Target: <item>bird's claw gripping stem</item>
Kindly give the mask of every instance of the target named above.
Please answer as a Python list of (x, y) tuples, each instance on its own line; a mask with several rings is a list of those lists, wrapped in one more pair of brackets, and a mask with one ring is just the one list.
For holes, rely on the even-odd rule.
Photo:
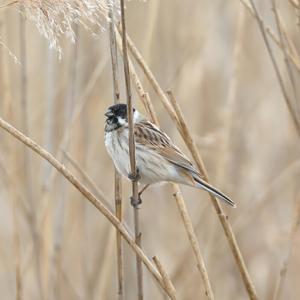
[(137, 169), (135, 174), (131, 173), (128, 174), (128, 178), (133, 182), (135, 182), (139, 181), (141, 177), (139, 173), (139, 170)]
[(138, 207), (142, 202), (140, 195), (138, 195), (138, 199), (133, 198), (135, 197), (131, 197), (130, 196), (131, 204), (134, 208), (138, 208)]

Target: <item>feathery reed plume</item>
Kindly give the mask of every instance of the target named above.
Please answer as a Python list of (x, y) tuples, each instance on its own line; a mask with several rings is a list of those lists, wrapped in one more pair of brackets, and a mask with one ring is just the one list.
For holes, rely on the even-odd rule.
[(115, 7), (114, 12), (119, 13), (119, 8), (116, 1), (112, 0), (70, 0), (66, 1), (56, 0), (19, 0), (8, 3), (1, 7), (13, 6), (18, 4), (21, 5), (22, 9), (21, 13), (29, 19), (33, 21), (40, 33), (49, 41), (50, 47), (56, 49), (61, 55), (62, 51), (60, 44), (60, 38), (64, 36), (68, 37), (74, 43), (76, 36), (73, 26), (75, 24), (81, 24), (86, 29), (96, 35), (97, 31), (104, 31), (104, 24), (107, 20), (107, 18), (109, 7)]

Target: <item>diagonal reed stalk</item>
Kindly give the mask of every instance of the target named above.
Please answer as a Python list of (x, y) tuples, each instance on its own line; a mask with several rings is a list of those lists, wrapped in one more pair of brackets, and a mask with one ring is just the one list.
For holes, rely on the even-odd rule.
[[(77, 100), (68, 124), (68, 127), (59, 141), (58, 144), (56, 156), (59, 159), (63, 159), (63, 151), (68, 149), (70, 141), (75, 125), (91, 97), (89, 97), (96, 83), (106, 64), (106, 59), (99, 62), (93, 71), (85, 87), (81, 93), (78, 100)], [(57, 174), (52, 168), (49, 172), (48, 179), (43, 188), (40, 202), (43, 207), (39, 209), (41, 212), (39, 217), (38, 224), (43, 223), (46, 216), (49, 201), (50, 193), (50, 189), (54, 182)]]
[[(223, 210), (218, 201), (213, 195), (209, 194), (213, 205), (218, 216), (230, 246), (232, 252), (237, 264), (250, 299), (258, 299), (256, 292), (255, 286), (252, 282), (242, 255), (239, 248), (234, 234), (230, 224), (228, 220), (228, 217), (224, 214)], [(209, 182), (208, 174), (205, 167), (199, 152), (191, 135), (188, 128), (183, 116), (182, 112), (173, 94), (169, 91), (167, 92), (175, 110), (179, 122), (177, 125), (181, 130), (179, 131), (184, 132), (182, 136), (194, 159), (205, 181)]]
[(172, 293), (173, 294), (169, 297), (173, 300), (176, 300), (176, 291), (167, 273), (163, 267), (159, 259), (155, 256), (154, 255), (153, 260), (158, 270), (161, 275), (163, 280), (165, 283), (165, 285), (169, 287), (169, 289)]
[[(138, 196), (138, 177), (135, 158), (135, 145), (134, 134), (133, 113), (132, 98), (130, 82), (129, 65), (128, 61), (127, 48), (126, 28), (125, 15), (125, 7), (124, 0), (120, 0), (121, 12), (122, 33), (123, 31), (122, 40), (123, 56), (123, 60), (125, 79), (127, 102), (127, 113), (128, 117), (129, 137), (129, 151), (132, 180), (132, 200), (134, 215), (135, 241), (141, 248), (141, 236), (139, 216), (138, 201), (139, 201)], [(138, 255), (136, 257), (137, 277), (138, 299), (143, 300), (144, 297), (143, 292), (143, 274), (141, 261)]]
[[(293, 45), (291, 40), (289, 37), (282, 19), (277, 8), (276, 2), (273, 0), (271, 0), (272, 9), (274, 14), (278, 33), (281, 46), (284, 58), (284, 61), (289, 79), (291, 85), (293, 97), (293, 104), (291, 103), (292, 108), (293, 106), (293, 112), (298, 120), (299, 124), (299, 113), (297, 117), (297, 113), (295, 107), (297, 103), (297, 93), (296, 84), (294, 76), (292, 67), (290, 63), (291, 61), (288, 56), (287, 52)], [(298, 110), (299, 108), (299, 103), (297, 106)], [(291, 98), (290, 101), (292, 101)]]
[[(210, 299), (214, 299), (213, 293), (204, 261), (191, 220), (188, 213), (183, 196), (182, 195), (179, 188), (177, 184), (172, 184), (173, 193), (183, 222), (191, 245), (193, 251), (195, 256), (197, 268), (199, 271), (203, 281), (205, 291), (205, 295)], [(138, 76), (136, 72), (130, 57), (128, 57), (129, 67), (130, 73), (132, 78), (135, 85), (136, 90), (144, 106), (146, 111), (152, 122), (159, 126), (159, 122), (148, 94), (146, 93)], [(117, 37), (117, 43), (121, 51), (122, 49), (121, 39), (116, 29)]]
[[(127, 34), (127, 40), (129, 48), (134, 58), (139, 65), (158, 96), (158, 98), (162, 103), (176, 125), (184, 141), (191, 153), (205, 181), (209, 182), (207, 172), (199, 152), (184, 119), (178, 104), (173, 96), (169, 92), (170, 101), (160, 86), (146, 63), (132, 41)], [(213, 205), (218, 216), (229, 244), (231, 250), (241, 275), (250, 299), (254, 300), (258, 299), (255, 287), (251, 279), (242, 255), (238, 245), (233, 231), (227, 217), (224, 213), (217, 199), (213, 195), (209, 194)]]
[[(262, 19), (259, 15), (257, 15), (253, 6), (246, 0), (240, 0), (240, 1), (252, 16), (253, 17), (257, 19), (257, 20), (261, 25), (266, 33), (283, 52), (283, 49), (281, 44), (280, 41), (271, 28), (265, 25)], [(287, 54), (289, 58), (295, 67), (298, 73), (300, 73), (300, 60), (298, 54), (294, 51), (287, 50)]]
[[(265, 44), (272, 63), (279, 84), (285, 101), (295, 127), (298, 135), (300, 138), (300, 122), (297, 116), (293, 107), (293, 104), (291, 100), (284, 84), (284, 80), (281, 73), (277, 62), (275, 56), (273, 52), (266, 33), (265, 28), (263, 24), (262, 19), (259, 13), (253, 0), (250, 0), (251, 5), (254, 13), (254, 16), (257, 22), (263, 38)], [(281, 46), (285, 49), (284, 45)], [(282, 51), (285, 53), (285, 50)]]
[(169, 289), (165, 284), (161, 276), (154, 267), (150, 261), (139, 246), (135, 242), (123, 224), (116, 218), (114, 214), (110, 212), (108, 208), (88, 189), (61, 163), (51, 154), (31, 139), (22, 133), (10, 124), (1, 118), (0, 119), (0, 127), (28, 147), (37, 154), (41, 157), (46, 160), (60, 173), (92, 204), (96, 207), (99, 212), (104, 215), (109, 222), (119, 231), (125, 240), (128, 244), (139, 257), (154, 278), (170, 298), (172, 293)]
[(113, 211), (113, 208), (109, 200), (105, 195), (104, 193), (83, 169), (71, 156), (68, 152), (64, 151), (64, 154), (66, 158), (82, 178), (86, 184), (90, 187), (95, 194), (97, 198), (100, 198), (105, 205), (112, 211)]
[[(118, 80), (118, 62), (116, 40), (114, 26), (115, 22), (114, 17), (113, 7), (110, 6), (109, 13), (109, 20), (110, 18), (109, 27), (110, 47), (111, 61), (113, 81), (113, 86), (114, 104), (120, 103), (120, 96)], [(120, 233), (116, 230), (116, 237), (117, 259), (117, 266), (118, 288), (118, 299), (121, 300), (125, 299), (124, 290), (124, 273), (123, 250), (122, 241)], [(121, 176), (115, 168), (115, 210), (117, 218), (122, 222), (122, 185)]]

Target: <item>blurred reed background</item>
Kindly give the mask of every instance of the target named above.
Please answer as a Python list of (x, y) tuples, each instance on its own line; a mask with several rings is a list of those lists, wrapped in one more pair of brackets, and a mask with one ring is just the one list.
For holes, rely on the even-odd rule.
[[(186, 118), (190, 130), (204, 161), (212, 183), (233, 198), (239, 206), (235, 209), (222, 206), (228, 216), (259, 299), (300, 299), (300, 293), (300, 237), (296, 230), (299, 220), (299, 179), (300, 173), (299, 148), (299, 132), (296, 125), (299, 119), (299, 95), (300, 6), (298, 0), (277, 1), (277, 23), (271, 1), (255, 1), (265, 25), (273, 31), (281, 49), (266, 31), (291, 107), (292, 115), (288, 109), (256, 19), (249, 11), (250, 3), (245, 1), (150, 0), (126, 2), (127, 31), (164, 90), (172, 90)], [(5, 132), (0, 131), (0, 285), (1, 299), (117, 299), (117, 276), (115, 228), (47, 163)], [(72, 27), (77, 36), (74, 44), (67, 38), (60, 38), (61, 60), (58, 52), (49, 48), (49, 42), (39, 33), (35, 21), (22, 17), (17, 4), (0, 9), (0, 94), (1, 116), (52, 153), (87, 184), (86, 180), (71, 161), (75, 161), (106, 195), (114, 208), (114, 167), (104, 148), (103, 138), (104, 112), (113, 102), (112, 74), (108, 25), (103, 17), (101, 31), (91, 22), (88, 29), (95, 29), (96, 35), (79, 24)], [(145, 193), (140, 211), (143, 250), (149, 257), (158, 256), (176, 289), (178, 299), (204, 299), (202, 280), (197, 270), (193, 254), (171, 190), (168, 185), (160, 185), (151, 188)], [(207, 193), (182, 186), (183, 193), (204, 258), (215, 299), (247, 299), (248, 296), (229, 246)], [(140, 69), (136, 66), (139, 75), (157, 113), (161, 126), (187, 154), (189, 153), (172, 121)], [(125, 299), (136, 299), (136, 277), (135, 254), (124, 242), (124, 266)], [(147, 270), (144, 269), (144, 299), (165, 299), (164, 295)], [(132, 228), (133, 213), (130, 204), (131, 184), (123, 180), (123, 206), (125, 223)], [(121, 100), (126, 102), (121, 54), (119, 64)], [(135, 107), (145, 112), (137, 94), (133, 92)], [(10, 1), (1, 1), (2, 6)]]

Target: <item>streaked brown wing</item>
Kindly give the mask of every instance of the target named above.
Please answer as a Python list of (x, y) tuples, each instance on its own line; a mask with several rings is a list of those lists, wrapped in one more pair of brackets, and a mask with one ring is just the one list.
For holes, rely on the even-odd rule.
[(176, 165), (191, 172), (200, 177), (201, 177), (199, 173), (193, 165), (185, 155), (176, 147), (168, 136), (157, 127), (153, 124), (147, 121), (143, 121), (141, 122), (135, 123), (135, 137), (136, 143), (141, 144), (151, 149), (156, 151), (164, 157), (167, 161), (171, 162)]

